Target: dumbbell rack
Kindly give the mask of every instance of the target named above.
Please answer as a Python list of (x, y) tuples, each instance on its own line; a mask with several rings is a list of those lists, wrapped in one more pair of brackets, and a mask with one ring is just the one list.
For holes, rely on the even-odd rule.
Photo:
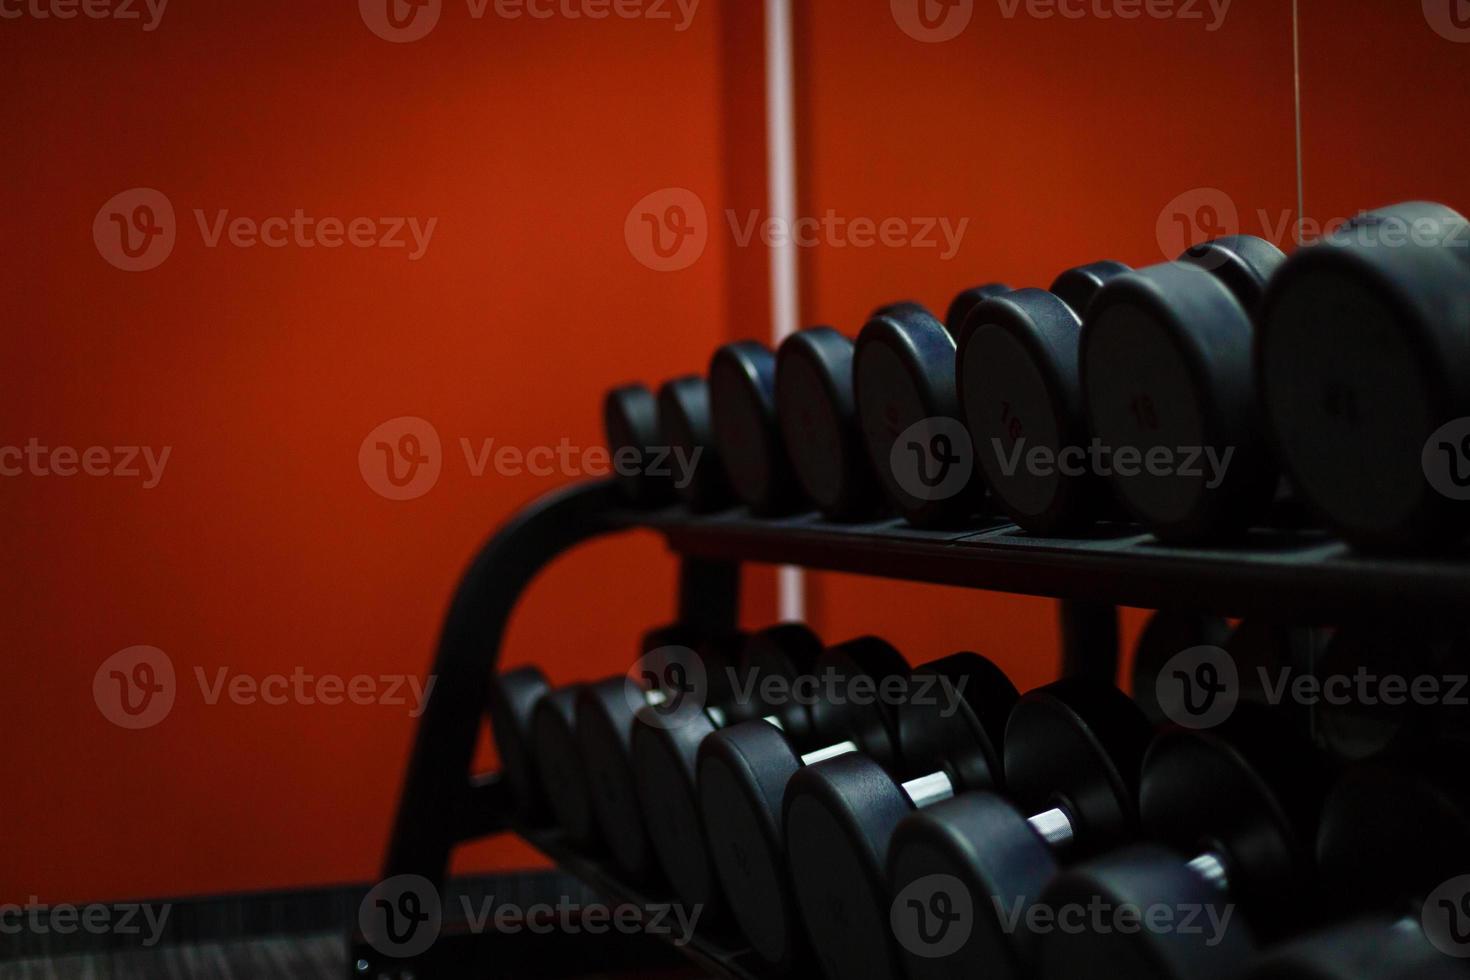
[[(574, 546), (606, 534), (639, 529), (660, 533), (681, 561), (679, 615), (682, 623), (717, 630), (735, 627), (740, 565), (746, 562), (784, 564), (1063, 600), (1063, 672), (1115, 677), (1116, 645), (1098, 642), (1083, 625), (1122, 606), (1187, 609), (1227, 616), (1257, 616), (1300, 624), (1339, 624), (1376, 616), (1454, 617), (1470, 606), (1470, 562), (1461, 556), (1398, 559), (1360, 556), (1319, 531), (1263, 530), (1230, 547), (1167, 547), (1131, 525), (1101, 525), (1086, 539), (1037, 538), (1001, 522), (953, 532), (917, 530), (894, 520), (837, 526), (812, 515), (773, 519), (752, 517), (743, 509), (699, 516), (679, 507), (650, 511), (629, 510), (612, 482), (588, 482), (553, 493), (526, 507), (492, 536), (470, 563), (449, 606), (432, 670), (438, 682), (418, 725), (382, 877), (417, 873), (442, 888), (453, 847), (482, 837), (513, 831), (603, 894), (610, 904), (645, 905), (662, 897), (627, 886), (595, 858), (575, 852), (553, 831), (523, 826), (515, 818), (509, 789), (496, 774), (472, 774), (471, 767), (507, 622), (521, 594), (540, 569)], [(682, 950), (707, 969), (728, 977), (759, 978), (754, 957), (718, 934), (704, 933)], [(411, 976), (411, 963), (386, 961), (360, 942), (353, 943), (358, 975)]]

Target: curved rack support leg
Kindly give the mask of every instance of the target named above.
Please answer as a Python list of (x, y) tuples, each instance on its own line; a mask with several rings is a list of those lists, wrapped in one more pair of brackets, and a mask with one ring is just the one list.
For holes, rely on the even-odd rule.
[(495, 814), (510, 811), (497, 777), (471, 782), (470, 767), (486, 709), (490, 680), (496, 669), (503, 636), (510, 615), (523, 590), (541, 569), (573, 546), (628, 526), (617, 518), (623, 503), (613, 482), (582, 484), (548, 495), (523, 510), (491, 537), (469, 565), (448, 608), (432, 670), (436, 683), (417, 728), (385, 862), (384, 878), (400, 874), (419, 874), (441, 887), (452, 849), (459, 841), (505, 829)]

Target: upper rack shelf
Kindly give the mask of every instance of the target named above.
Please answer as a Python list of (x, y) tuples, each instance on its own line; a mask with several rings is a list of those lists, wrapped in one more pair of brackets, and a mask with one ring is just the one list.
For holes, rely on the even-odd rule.
[(1299, 624), (1344, 622), (1369, 616), (1462, 614), (1470, 603), (1470, 559), (1463, 555), (1401, 558), (1361, 555), (1320, 531), (1260, 530), (1237, 543), (1212, 547), (1183, 547), (1163, 544), (1133, 525), (1101, 525), (1087, 538), (1039, 538), (1007, 523), (946, 532), (918, 530), (896, 519), (864, 524), (833, 524), (814, 514), (774, 519), (756, 518), (743, 508), (698, 516), (681, 507), (625, 513), (625, 521), (661, 532), (675, 551), (690, 557), (783, 564), (1010, 593), (1094, 601), (1146, 608), (1190, 608), (1231, 616), (1265, 616)]

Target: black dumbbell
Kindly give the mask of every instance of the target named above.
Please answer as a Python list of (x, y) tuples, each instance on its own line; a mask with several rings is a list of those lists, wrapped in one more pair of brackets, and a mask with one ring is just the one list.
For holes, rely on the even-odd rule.
[[(1136, 834), (1138, 779), (1151, 728), (1135, 703), (1110, 685), (1067, 678), (1023, 695), (1007, 723), (1004, 749), (1005, 797), (989, 792), (966, 793), (904, 818), (894, 835), (887, 860), (894, 922), (908, 976), (1023, 976), (1034, 964), (1034, 938), (1024, 926), (1007, 922), (1013, 914), (1021, 924), (1059, 868), (1059, 856), (1075, 861), (1118, 844)], [(936, 926), (968, 900), (972, 925), (967, 933), (956, 933), (948, 946), (930, 947)]]
[(604, 430), (615, 479), (629, 503), (640, 506), (655, 506), (671, 502), (674, 498), (672, 472), (667, 459), (667, 445), (659, 434), (657, 399), (645, 386), (634, 384), (612, 389), (605, 397), (603, 407)]
[(728, 479), (737, 496), (757, 514), (781, 514), (798, 506), (801, 497), (793, 477), (777, 417), (776, 402), (776, 357), (768, 347), (756, 341), (741, 341), (718, 348), (710, 364), (708, 385), (714, 435)]
[(708, 706), (727, 704), (731, 698), (730, 652), (739, 646), (737, 637), (703, 637), (680, 625), (652, 632), (643, 642), (642, 678), (621, 675), (584, 686), (575, 701), (575, 730), (596, 820), (615, 864), (626, 877), (639, 882), (653, 876), (656, 866), (645, 813), (639, 799), (631, 757), (633, 722), (638, 709), (655, 705), (675, 718), (696, 714)]
[[(974, 478), (974, 453), (960, 418), (960, 408), (955, 385), (956, 323), (947, 326), (917, 304), (906, 303), (881, 311), (864, 326), (854, 345), (853, 382), (864, 444), (882, 490), (904, 518), (918, 527), (956, 526), (979, 509), (982, 483)], [(974, 300), (1009, 291), (998, 283), (969, 291), (966, 299), (953, 305), (957, 315), (968, 309)]]
[(498, 674), (492, 678), (488, 694), (488, 709), (494, 742), (499, 756), (501, 777), (509, 788), (518, 818), (528, 825), (541, 824), (548, 815), (548, 802), (537, 771), (531, 735), (533, 713), (538, 702), (551, 691), (551, 686), (539, 668), (529, 665)]
[(1366, 622), (1347, 625), (1335, 631), (1315, 665), (1306, 694), (1287, 688), (1293, 698), (1304, 698), (1320, 744), (1337, 757), (1352, 761), (1380, 755), (1400, 742), (1418, 743), (1470, 736), (1469, 684), (1470, 642), (1462, 629), (1431, 623)]
[(813, 680), (830, 695), (811, 702), (811, 738), (799, 740), (763, 721), (744, 722), (713, 733), (699, 745), (697, 784), (705, 836), (726, 902), (757, 955), (776, 971), (788, 972), (805, 959), (806, 947), (791, 889), (782, 821), (782, 800), (789, 778), (803, 767), (848, 752), (862, 752), (890, 765), (897, 761), (892, 711), (879, 695), (884, 686), (907, 676), (910, 670), (902, 655), (880, 639), (865, 637), (829, 648), (819, 658)]
[(1254, 362), (1269, 432), (1293, 486), (1352, 544), (1373, 549), (1420, 549), (1459, 542), (1470, 527), (1470, 507), (1464, 495), (1448, 496), (1441, 490), (1458, 491), (1470, 466), (1470, 427), (1433, 439), (1441, 427), (1470, 415), (1470, 347), (1464, 336), (1470, 317), (1470, 221), (1443, 205), (1415, 201), (1361, 215), (1319, 243), (1299, 250), (1272, 281), (1260, 313)]
[[(1256, 618), (1244, 620), (1225, 636), (1211, 639), (1193, 631), (1191, 620), (1202, 618), (1183, 613), (1175, 625), (1163, 620), (1151, 624), (1140, 641), (1133, 670), (1136, 697), (1155, 721), (1165, 720), (1190, 728), (1212, 727), (1225, 719), (1242, 703), (1270, 707), (1286, 718), (1299, 737), (1311, 737), (1311, 711), (1294, 696), (1299, 677), (1312, 674), (1328, 642), (1328, 632), (1318, 628), (1286, 625)], [(1206, 634), (1215, 634), (1224, 621), (1202, 617)]]
[(720, 509), (733, 503), (733, 495), (716, 442), (710, 404), (709, 385), (703, 377), (692, 375), (667, 381), (660, 389), (657, 396), (658, 430), (667, 441), (668, 461), (675, 493), (695, 512), (706, 512)]
[(545, 794), (553, 820), (566, 838), (577, 846), (588, 850), (601, 842), (586, 771), (576, 739), (576, 701), (584, 685), (574, 684), (550, 691), (537, 702), (532, 714), (530, 731), (538, 778)]
[[(1088, 430), (1082, 397), (1078, 360), (1081, 319), (1095, 294), (1111, 279), (1130, 270), (1123, 263), (1104, 261), (1067, 270), (1046, 290), (1026, 288), (991, 297), (972, 308), (957, 335), (956, 380), (963, 417), (981, 467), (997, 504), (1023, 529), (1043, 536), (1079, 530), (1107, 513), (1107, 487), (1092, 471), (1087, 454)], [(1049, 454), (1049, 462), (1033, 467), (1025, 455), (1039, 451)]]
[(899, 764), (891, 767), (854, 752), (809, 766), (793, 775), (784, 795), (784, 820), (791, 875), (798, 904), (810, 940), (829, 978), (897, 976), (898, 960), (889, 938), (887, 890), (883, 865), (894, 830), (906, 815), (967, 791), (999, 788), (1003, 782), (1003, 735), (1018, 693), (1007, 677), (990, 661), (974, 653), (959, 653), (915, 669), (907, 697), (897, 709)]
[(1040, 976), (1051, 980), (1115, 977), (1220, 980), (1234, 976), (1250, 962), (1259, 946), (1323, 921), (1313, 852), (1316, 833), (1332, 774), (1326, 760), (1278, 714), (1251, 705), (1211, 732), (1167, 731), (1151, 746), (1144, 764), (1139, 807), (1147, 843), (1125, 847), (1061, 873), (1040, 900), (1056, 924), (1039, 938)]
[[(723, 899), (704, 837), (696, 784), (698, 749), (705, 738), (718, 730), (757, 715), (798, 742), (811, 741), (811, 717), (808, 708), (788, 695), (800, 678), (811, 676), (822, 650), (820, 640), (804, 625), (787, 623), (751, 635), (742, 653), (738, 681), (743, 690), (733, 692), (732, 705), (739, 704), (740, 711), (716, 708), (668, 719), (654, 706), (638, 710), (632, 729), (632, 761), (640, 802), (657, 860), (675, 893), (688, 907), (704, 908), (707, 918), (719, 915)], [(773, 680), (781, 684), (773, 701), (761, 692)]]
[(830, 520), (849, 521), (873, 517), (880, 511), (881, 497), (861, 436), (852, 381), (853, 342), (831, 327), (819, 326), (795, 333), (782, 342), (776, 354), (776, 400), (778, 420), (792, 469), (806, 497)]
[(1109, 457), (1100, 461), (1121, 501), (1156, 537), (1169, 542), (1190, 542), (1231, 537), (1258, 522), (1268, 512), (1280, 481), (1264, 442), (1254, 390), (1251, 361), (1252, 315), (1269, 278), (1285, 258), (1277, 247), (1254, 236), (1235, 236), (1192, 247), (1180, 260), (1116, 276), (1104, 285), (1089, 307), (1081, 332), (1080, 370), (1083, 395), (1091, 430)]
[[(1401, 742), (1393, 753), (1352, 767), (1330, 792), (1317, 836), (1317, 858), (1330, 918), (1346, 923), (1267, 951), (1248, 978), (1254, 980), (1314, 977), (1324, 980), (1401, 980), (1470, 975), (1470, 835), (1470, 786), (1465, 778), (1464, 761), (1470, 743), (1451, 739), (1426, 742)], [(1446, 973), (1434, 964), (1454, 964)]]
[(1132, 696), (1152, 724), (1160, 724), (1168, 719), (1159, 701), (1159, 682), (1162, 673), (1170, 661), (1185, 651), (1201, 647), (1223, 647), (1231, 634), (1230, 626), (1222, 617), (1186, 610), (1171, 609), (1157, 611), (1149, 618), (1136, 643), (1130, 671)]

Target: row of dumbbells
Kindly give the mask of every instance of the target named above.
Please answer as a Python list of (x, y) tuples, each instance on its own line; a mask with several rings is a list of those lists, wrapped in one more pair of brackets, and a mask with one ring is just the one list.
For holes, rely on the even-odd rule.
[(527, 822), (551, 820), (573, 845), (605, 853), (628, 882), (664, 882), (710, 928), (737, 928), (768, 972), (838, 978), (1036, 976), (1051, 978), (1461, 977), (1470, 947), (1470, 898), (1453, 892), (1456, 877), (1470, 872), (1470, 802), (1461, 749), (1443, 740), (1397, 746), (1393, 754), (1339, 770), (1275, 712), (1248, 705), (1208, 732), (1151, 724), (1136, 703), (1109, 684), (1073, 678), (1020, 695), (999, 668), (977, 653), (959, 653), (913, 669), (887, 642), (868, 636), (826, 648), (806, 626), (785, 623), (741, 639), (710, 639), (676, 626), (649, 634), (636, 671), (596, 683), (553, 690), (534, 667), (499, 676), (491, 706), (503, 765)]
[[(1333, 235), (1288, 257), (1260, 237), (1232, 236), (1194, 247), (1174, 262), (1136, 270), (1111, 260), (1067, 270), (1046, 290), (989, 284), (960, 292), (942, 321), (916, 302), (878, 308), (853, 341), (827, 326), (800, 331), (773, 351), (754, 341), (721, 347), (704, 377), (680, 377), (653, 394), (637, 384), (612, 391), (605, 412), (611, 446), (647, 460), (659, 446), (701, 451), (701, 464), (679, 490), (691, 508), (714, 511), (741, 501), (762, 515), (815, 509), (834, 521), (864, 520), (895, 512), (919, 527), (960, 527), (997, 511), (1037, 536), (1083, 533), (1096, 522), (1132, 518), (1169, 543), (1220, 541), (1309, 508), (1350, 543), (1373, 550), (1429, 550), (1462, 541), (1470, 520), (1470, 222), (1447, 206), (1412, 202), (1363, 214)], [(672, 499), (671, 481), (652, 467), (624, 480), (633, 499), (654, 504)]]

